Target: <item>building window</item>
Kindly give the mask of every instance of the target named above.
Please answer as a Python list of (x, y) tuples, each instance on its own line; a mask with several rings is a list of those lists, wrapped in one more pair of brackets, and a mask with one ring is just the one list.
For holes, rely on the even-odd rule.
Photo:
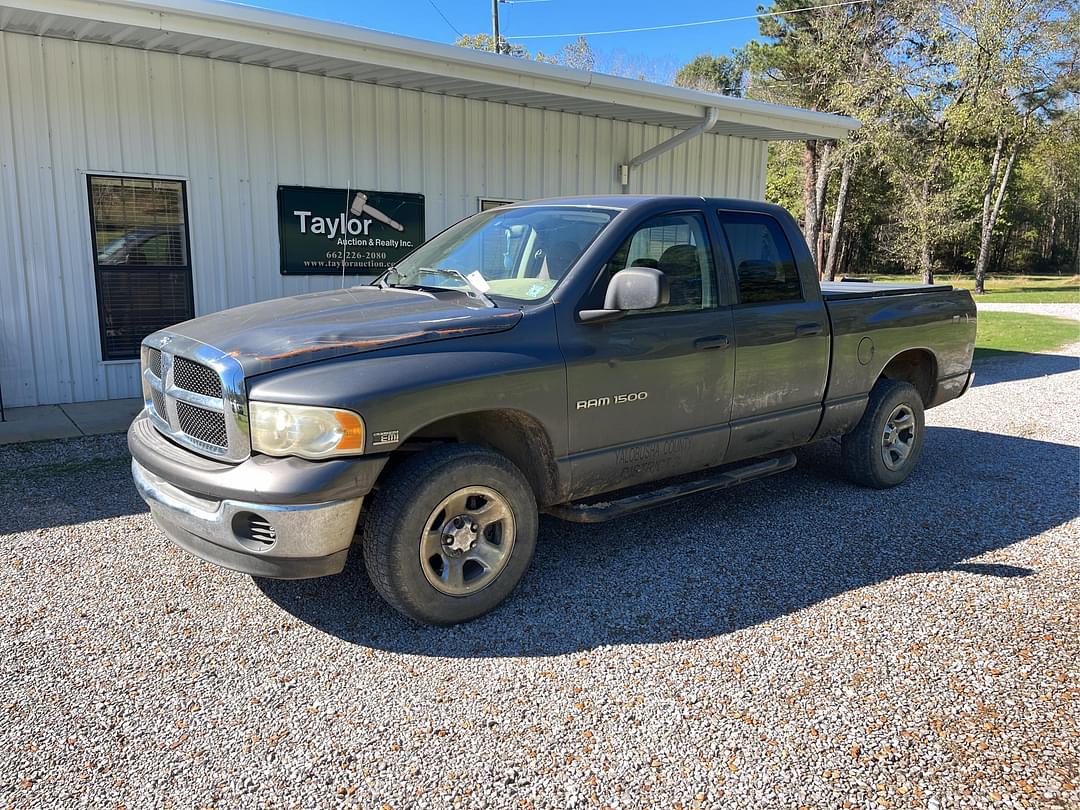
[(151, 332), (194, 317), (185, 188), (183, 181), (93, 175), (88, 177), (89, 203), (102, 355), (103, 360), (130, 360), (138, 358), (140, 342)]
[(478, 208), (479, 212), (482, 212), (496, 208), (514, 204), (518, 200), (487, 198), (478, 198)]

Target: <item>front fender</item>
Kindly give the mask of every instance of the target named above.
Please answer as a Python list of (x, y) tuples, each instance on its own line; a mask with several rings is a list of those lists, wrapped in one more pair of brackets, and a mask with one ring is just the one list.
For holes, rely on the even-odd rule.
[(356, 411), (363, 417), (366, 429), (365, 452), (390, 452), (416, 431), (446, 417), (486, 410), (513, 410), (527, 414), (546, 430), (556, 458), (567, 453), (565, 366), (557, 342), (550, 306), (526, 316), (516, 328), (504, 333), (460, 338), (320, 362), (265, 375), (247, 381), (250, 400), (340, 407)]

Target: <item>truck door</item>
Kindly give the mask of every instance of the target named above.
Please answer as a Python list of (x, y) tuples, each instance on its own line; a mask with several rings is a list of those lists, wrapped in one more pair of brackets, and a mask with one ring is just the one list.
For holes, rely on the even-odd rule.
[(724, 456), (735, 369), (730, 308), (721, 299), (709, 229), (702, 211), (679, 211), (655, 216), (636, 227), (601, 269), (593, 288), (602, 299), (611, 275), (628, 266), (650, 266), (666, 273), (672, 291), (667, 306), (628, 314), (618, 320), (604, 323), (580, 323), (571, 307), (559, 320), (559, 340), (567, 365), (570, 460), (575, 497), (673, 475), (721, 463)]
[(733, 461), (803, 444), (812, 436), (819, 422), (828, 373), (830, 346), (829, 322), (812, 267), (805, 267), (801, 276), (793, 251), (780, 221), (766, 213), (718, 211), (720, 226), (734, 268), (739, 303), (732, 307), (737, 359), (731, 415), (731, 435), (727, 458)]

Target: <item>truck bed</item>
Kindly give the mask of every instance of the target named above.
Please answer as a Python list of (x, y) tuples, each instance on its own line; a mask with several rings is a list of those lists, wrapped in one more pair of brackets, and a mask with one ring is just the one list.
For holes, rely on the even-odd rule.
[(827, 301), (846, 300), (887, 296), (948, 292), (953, 289), (951, 285), (897, 284), (860, 282), (821, 282), (822, 297)]

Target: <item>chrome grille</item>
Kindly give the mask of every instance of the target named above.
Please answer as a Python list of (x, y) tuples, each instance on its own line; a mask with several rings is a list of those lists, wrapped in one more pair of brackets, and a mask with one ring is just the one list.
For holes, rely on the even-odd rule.
[(176, 356), (173, 361), (173, 383), (176, 387), (205, 396), (220, 399), (222, 394), (221, 387), (221, 381), (219, 375), (211, 369), (182, 357)]
[(204, 455), (231, 461), (242, 461), (250, 455), (247, 402), (242, 368), (236, 360), (217, 349), (189, 338), (160, 332), (147, 337), (144, 343), (142, 378), (145, 404), (154, 428), (174, 441)]
[(189, 436), (211, 445), (225, 449), (228, 445), (224, 414), (199, 407), (179, 400), (176, 404), (178, 422), (181, 430)]
[(165, 405), (165, 396), (161, 391), (155, 388), (151, 388), (151, 393), (153, 408), (156, 414), (163, 418), (167, 418), (167, 413)]

